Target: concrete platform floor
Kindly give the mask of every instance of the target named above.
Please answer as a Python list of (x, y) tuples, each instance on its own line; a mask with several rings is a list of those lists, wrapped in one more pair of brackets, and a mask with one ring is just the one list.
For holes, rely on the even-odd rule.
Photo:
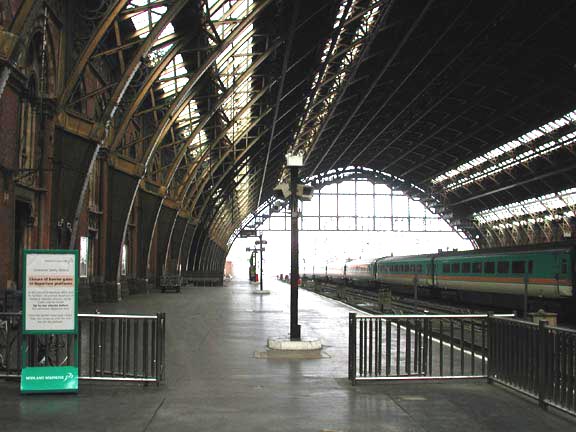
[(321, 338), (325, 345), (323, 358), (306, 360), (261, 359), (254, 352), (264, 352), (267, 338), (286, 335), (289, 327), (289, 286), (276, 281), (265, 281), (272, 295), (254, 296), (249, 282), (231, 282), (222, 287), (187, 287), (181, 293), (134, 296), (119, 304), (101, 306), (101, 312), (132, 313), (167, 312), (167, 382), (160, 387), (129, 384), (82, 383), (79, 395), (19, 395), (18, 383), (0, 382), (0, 431), (235, 431), (325, 431), (466, 431), (547, 432), (576, 430), (576, 420), (554, 412), (542, 411), (534, 402), (500, 387), (480, 382), (385, 384), (351, 386), (347, 380), (347, 329), (348, 307), (306, 291), (300, 291), (300, 319), (304, 336)]

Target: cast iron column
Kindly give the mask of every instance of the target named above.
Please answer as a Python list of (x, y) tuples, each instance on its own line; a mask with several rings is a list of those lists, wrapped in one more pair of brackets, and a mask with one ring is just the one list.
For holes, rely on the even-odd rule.
[(290, 340), (300, 340), (300, 327), (298, 323), (298, 281), (299, 277), (298, 258), (298, 202), (297, 193), (298, 167), (291, 166), (290, 169), (290, 201), (291, 223), (291, 304), (290, 327)]

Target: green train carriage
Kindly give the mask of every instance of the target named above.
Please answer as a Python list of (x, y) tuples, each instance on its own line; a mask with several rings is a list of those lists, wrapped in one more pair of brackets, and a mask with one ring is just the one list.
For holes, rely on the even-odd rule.
[(573, 296), (573, 286), (574, 248), (554, 248), (553, 249), (517, 250), (504, 250), (496, 252), (484, 251), (475, 251), (467, 253), (439, 255), (434, 259), (434, 284), (437, 288), (501, 294), (523, 295), (527, 287), (529, 297), (552, 298), (564, 298)]
[(392, 257), (381, 258), (376, 260), (375, 279), (377, 283), (407, 286), (432, 286), (434, 282), (433, 279), (433, 263), (434, 255), (420, 255), (416, 256)]

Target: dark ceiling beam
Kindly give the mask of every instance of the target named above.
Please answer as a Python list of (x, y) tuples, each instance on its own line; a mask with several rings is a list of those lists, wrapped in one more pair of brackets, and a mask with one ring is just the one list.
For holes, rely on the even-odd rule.
[[(560, 8), (550, 15), (546, 19), (542, 21), (538, 27), (536, 27), (534, 31), (526, 35), (520, 43), (513, 46), (514, 49), (516, 49), (527, 41), (529, 40), (543, 28), (557, 18), (566, 8), (567, 7)], [(436, 175), (429, 177), (424, 180), (419, 182), (419, 184), (424, 184), (432, 180)], [(413, 166), (406, 174), (412, 172), (420, 167), (422, 163)], [(518, 108), (518, 104), (514, 104), (514, 106), (509, 109), (508, 112), (515, 112)], [(548, 88), (543, 87), (539, 93), (544, 93)], [(533, 99), (533, 95), (529, 95), (526, 99)], [(451, 169), (452, 168), (445, 168), (444, 172)], [(480, 130), (486, 127), (481, 125)], [(445, 152), (450, 149), (447, 149), (443, 152)], [(555, 85), (554, 82), (550, 84)]]
[[(418, 101), (435, 82), (441, 76), (472, 46), (493, 26), (490, 23), (474, 36), (450, 61), (408, 102), (403, 106), (405, 107), (393, 117), (370, 141), (361, 152), (357, 153), (352, 160), (352, 165), (364, 154), (367, 149), (371, 148), (373, 143), (381, 136), (405, 113)], [(382, 155), (394, 143), (417, 123), (425, 117), (436, 108), (454, 92), (459, 87), (464, 84), (487, 63), (489, 58), (498, 56), (504, 48), (496, 52), (491, 51), (488, 57), (483, 59), (480, 63), (470, 67), (455, 85), (450, 84), (450, 90), (444, 90), (441, 94), (441, 96), (434, 99), (434, 103), (423, 112), (419, 113), (416, 119), (412, 119), (410, 126), (404, 127), (402, 132), (389, 142), (368, 160), (367, 165), (368, 165)]]
[[(314, 175), (324, 160), (326, 156), (334, 147), (342, 134), (347, 128), (360, 109), (372, 94), (379, 82), (385, 74), (400, 52), (420, 23), (435, 0), (429, 0), (416, 19), (412, 24), (380, 72), (366, 91), (360, 101), (356, 104), (354, 109), (347, 119), (342, 125), (339, 131), (333, 139), (328, 147), (327, 151), (323, 151), (322, 155), (314, 167), (310, 172), (310, 175)], [(428, 52), (412, 70), (404, 80), (404, 83), (407, 79), (424, 60), (431, 51), (439, 42), (452, 26), (462, 15), (470, 3), (461, 11), (461, 12), (444, 33), (433, 45)], [(350, 148), (354, 141), (353, 139), (349, 144), (341, 153), (341, 155), (345, 154)], [(331, 165), (328, 170), (332, 169), (334, 165)], [(398, 87), (402, 86), (402, 82)], [(370, 51), (368, 46), (367, 51)]]
[(265, 179), (267, 174), (271, 148), (274, 137), (281, 103), (284, 91), (284, 87), (288, 68), (289, 60), (292, 48), (298, 15), (300, 8), (300, 0), (293, 0), (293, 10), (289, 33), (284, 55), (280, 80), (276, 98), (276, 100), (272, 122), (270, 136), (268, 143), (262, 178), (259, 189), (257, 208), (261, 201)]

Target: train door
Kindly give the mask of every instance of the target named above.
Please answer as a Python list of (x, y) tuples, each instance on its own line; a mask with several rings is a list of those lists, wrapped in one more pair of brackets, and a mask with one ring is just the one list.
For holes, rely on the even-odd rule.
[(569, 270), (570, 270), (569, 254), (565, 253), (559, 254), (559, 271), (560, 273), (557, 282), (558, 295), (561, 296), (560, 289), (560, 285), (562, 285), (562, 290), (565, 296), (565, 287), (570, 284)]
[(553, 275), (555, 287), (555, 295), (560, 298), (560, 289), (561, 281), (566, 280), (568, 276), (568, 266), (567, 255), (558, 253), (554, 253), (554, 257)]

